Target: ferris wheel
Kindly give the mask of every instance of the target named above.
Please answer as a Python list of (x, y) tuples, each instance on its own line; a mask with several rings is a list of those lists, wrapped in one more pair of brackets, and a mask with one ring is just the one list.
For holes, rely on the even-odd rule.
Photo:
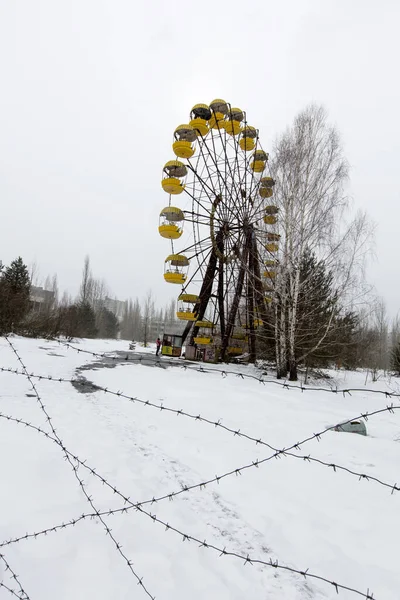
[(223, 359), (249, 351), (251, 358), (255, 359), (257, 330), (262, 328), (273, 303), (279, 251), (278, 208), (272, 203), (274, 180), (267, 172), (268, 155), (261, 146), (258, 130), (247, 123), (246, 113), (221, 99), (215, 99), (209, 105), (197, 104), (191, 109), (189, 123), (177, 126), (174, 132), (172, 147), (175, 157), (163, 166), (162, 189), (169, 195), (169, 203), (160, 212), (159, 234), (170, 241), (171, 249), (165, 260), (164, 277), (166, 282), (181, 286), (178, 302), (177, 318), (187, 322), (183, 336), (188, 339), (186, 346), (213, 347)]

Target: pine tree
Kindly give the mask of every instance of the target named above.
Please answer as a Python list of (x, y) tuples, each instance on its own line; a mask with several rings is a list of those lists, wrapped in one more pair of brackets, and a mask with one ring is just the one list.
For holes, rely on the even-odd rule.
[[(331, 342), (329, 329), (333, 331), (335, 322), (332, 318), (332, 312), (336, 307), (338, 298), (333, 289), (333, 274), (328, 271), (323, 263), (319, 262), (315, 254), (306, 248), (300, 264), (300, 280), (297, 313), (297, 322), (295, 344), (296, 360), (307, 355), (307, 364), (319, 363), (319, 358), (323, 360), (324, 350)], [(328, 334), (317, 350), (313, 351), (316, 341), (323, 332), (328, 330)]]
[(78, 312), (79, 333), (75, 335), (78, 335), (79, 337), (92, 338), (96, 338), (98, 331), (96, 325), (96, 318), (94, 310), (88, 302), (81, 302), (77, 304)]
[(28, 269), (21, 257), (17, 257), (1, 274), (0, 285), (0, 331), (5, 332), (11, 331), (21, 323), (23, 319), (27, 314), (30, 306), (29, 301), (31, 284)]
[(104, 307), (99, 311), (101, 318), (96, 318), (99, 324), (97, 334), (99, 338), (113, 339), (117, 338), (118, 333), (119, 329), (119, 323), (117, 317), (108, 309)]
[(400, 341), (393, 346), (393, 347), (391, 351), (391, 366), (398, 376), (400, 376)]

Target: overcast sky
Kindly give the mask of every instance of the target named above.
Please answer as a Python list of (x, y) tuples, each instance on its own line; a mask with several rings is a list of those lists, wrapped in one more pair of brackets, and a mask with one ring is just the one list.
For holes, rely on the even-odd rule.
[(152, 287), (160, 306), (178, 292), (175, 287), (163, 282), (163, 264), (170, 246), (158, 234), (158, 214), (168, 198), (160, 185), (162, 164), (173, 157), (171, 147), (173, 129), (186, 121), (192, 105), (220, 97), (246, 110), (249, 123), (259, 128), (262, 146), (268, 151), (274, 137), (290, 123), (297, 112), (310, 102), (323, 103), (341, 132), (351, 169), (350, 193), (355, 207), (365, 208), (376, 223), (376, 259), (367, 272), (393, 315), (400, 309), (399, 257), (400, 243), (399, 203), (400, 125), (399, 41), (400, 3), (396, 0), (278, 0), (177, 2), (173, 0), (0, 0), (0, 259), (6, 264), (20, 254), (27, 264), (37, 260), (42, 278), (57, 272), (61, 288), (77, 293), (84, 256), (89, 253), (95, 275), (106, 280), (116, 297), (142, 296)]

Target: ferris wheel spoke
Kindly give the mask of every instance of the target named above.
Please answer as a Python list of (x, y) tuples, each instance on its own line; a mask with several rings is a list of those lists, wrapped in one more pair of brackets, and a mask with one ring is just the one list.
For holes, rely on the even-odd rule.
[[(204, 144), (205, 146), (205, 142), (204, 139), (201, 145), (200, 143), (200, 154), (202, 158), (210, 180), (217, 179), (216, 183), (218, 184), (219, 189), (219, 193), (221, 196), (222, 192), (221, 187), (221, 182), (218, 177), (218, 171), (213, 171), (208, 163), (207, 158), (204, 154), (203, 145)], [(201, 177), (204, 176), (202, 172)]]
[(222, 146), (224, 154), (225, 162), (225, 179), (228, 177), (227, 168), (235, 188), (235, 192), (238, 198), (240, 195), (240, 187), (238, 190), (237, 184), (234, 177), (232, 169), (231, 162), (228, 157), (226, 146), (226, 139), (227, 135), (225, 129), (221, 129), (217, 123), (218, 127), (218, 131)]
[(206, 207), (200, 200), (198, 196), (196, 197), (195, 195), (188, 191), (187, 187), (185, 187), (184, 191), (188, 196), (192, 198), (192, 200), (198, 204), (204, 210), (210, 215), (211, 214), (211, 210)]
[[(231, 212), (231, 206), (228, 205), (225, 198), (227, 191), (227, 182), (223, 175), (219, 166), (219, 162), (210, 150), (207, 144), (206, 140), (204, 140), (204, 145), (208, 152), (208, 154), (211, 158), (214, 165), (215, 170), (215, 174), (217, 175), (219, 183), (221, 181), (223, 182), (224, 192), (221, 197), (222, 198), (222, 202), (225, 207), (227, 211)], [(214, 137), (212, 136), (213, 151), (215, 155), (216, 154)], [(221, 160), (221, 164), (225, 165), (225, 160)]]
[(201, 225), (205, 226), (209, 226), (210, 220), (210, 216), (208, 215), (203, 215), (200, 213), (194, 213), (190, 211), (183, 211), (185, 215), (185, 222), (195, 223), (199, 223)]
[(209, 236), (208, 238), (204, 238), (201, 240), (194, 243), (187, 247), (180, 250), (180, 253), (187, 253), (193, 250), (197, 249), (197, 253), (196, 251), (192, 256), (187, 256), (188, 260), (191, 260), (199, 255), (205, 249), (211, 248), (212, 244), (211, 237)]
[[(233, 136), (233, 143), (234, 159), (236, 166), (235, 172), (237, 173), (237, 186), (239, 190), (241, 199), (243, 199), (243, 191), (247, 188), (243, 187), (243, 183), (241, 173), (245, 175), (247, 170), (247, 166), (246, 157), (242, 160), (240, 165), (239, 156), (239, 141)], [(241, 210), (241, 215), (243, 219), (245, 213), (244, 210), (244, 203), (241, 203), (239, 206)], [(244, 121), (244, 125), (247, 126), (247, 121)]]
[(189, 285), (193, 282), (194, 282), (199, 271), (202, 273), (201, 268), (205, 266), (205, 264), (211, 255), (212, 253), (212, 248), (210, 248), (209, 252), (203, 256), (203, 262), (199, 263), (196, 269), (192, 275), (185, 283), (183, 290), (186, 291)]
[[(220, 195), (222, 200), (221, 200), (224, 205), (225, 205), (224, 201), (223, 200), (223, 194), (218, 194), (214, 188), (210, 186), (207, 182), (202, 176), (191, 164), (189, 160), (188, 159), (189, 166), (198, 180), (202, 186), (203, 190), (206, 192), (208, 199), (212, 205), (214, 201), (216, 197), (216, 196)], [(211, 182), (213, 182), (213, 179), (211, 179)]]
[[(203, 143), (200, 149), (201, 153), (206, 164), (208, 164), (207, 159), (205, 155), (203, 145), (207, 151), (207, 157), (209, 157), (214, 168), (213, 175), (217, 178), (221, 195), (222, 195), (221, 182), (225, 192), (225, 187), (226, 183), (221, 174), (218, 164), (218, 157), (216, 156), (216, 152), (214, 142), (213, 145), (213, 153), (211, 153), (208, 147), (205, 139), (203, 139)], [(211, 132), (211, 139), (213, 139), (212, 134)]]
[[(227, 190), (226, 181), (226, 177), (224, 180), (224, 177), (218, 165), (218, 162), (213, 155), (213, 154), (209, 148), (206, 141), (204, 139), (204, 145), (208, 151), (208, 155), (212, 157), (211, 158), (215, 167), (218, 178), (218, 179), (223, 181), (224, 187), (224, 194), (223, 194), (222, 195), (222, 202), (228, 212), (231, 213), (232, 211), (232, 207), (227, 204), (225, 198), (224, 200), (224, 196), (225, 195)], [(215, 141), (213, 136), (212, 135), (212, 139), (213, 151), (215, 155)]]

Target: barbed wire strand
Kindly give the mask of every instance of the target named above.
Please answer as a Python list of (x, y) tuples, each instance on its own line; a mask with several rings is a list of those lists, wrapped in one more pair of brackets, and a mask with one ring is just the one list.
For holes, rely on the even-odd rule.
[[(152, 515), (146, 511), (142, 508), (141, 503), (134, 504), (130, 501), (128, 497), (124, 497), (115, 487), (110, 486), (114, 492), (123, 497), (126, 502), (130, 504), (132, 508), (135, 508), (148, 516), (154, 520), (166, 526), (166, 529), (175, 531), (184, 537), (182, 539), (191, 539), (194, 541), (199, 542), (201, 546), (205, 547), (209, 547), (221, 552), (228, 555), (236, 556), (243, 559), (247, 562), (264, 564), (269, 566), (273, 566), (276, 568), (283, 568), (302, 575), (307, 576), (313, 576), (307, 571), (302, 571), (291, 568), (277, 563), (262, 561), (258, 559), (251, 559), (242, 555), (236, 553), (228, 552), (224, 549), (219, 548), (212, 545), (207, 544), (207, 542), (202, 542), (193, 536), (189, 536), (183, 532), (158, 519), (155, 515)], [(338, 592), (338, 588), (345, 589), (349, 591), (353, 591), (366, 598), (373, 598), (368, 591), (366, 597), (363, 592), (332, 582), (325, 578), (324, 578), (317, 575), (313, 577), (329, 583), (334, 586)], [(267, 460), (269, 460), (276, 455), (272, 455), (272, 456), (262, 460), (263, 461), (256, 461), (251, 464), (247, 465), (240, 469), (236, 469), (224, 475), (225, 476), (234, 474), (238, 475), (240, 472), (246, 468), (249, 468), (253, 466), (258, 466)], [(212, 480), (210, 480), (201, 484), (201, 487), (204, 487), (213, 481), (218, 481), (224, 476), (217, 476)], [(100, 512), (93, 508), (94, 512), (92, 516), (100, 519), (101, 517)], [(382, 409), (379, 411), (374, 411), (375, 413), (380, 412), (384, 412), (385, 410), (389, 410), (393, 412), (393, 408), (398, 408), (396, 407), (387, 407), (386, 409)], [(178, 492), (188, 491), (189, 489), (193, 489), (193, 486), (185, 486)], [(98, 475), (95, 471), (89, 467), (86, 467), (90, 469), (93, 475)], [(309, 438), (311, 439), (315, 437), (318, 437), (322, 434), (315, 434)], [(101, 480), (108, 485), (110, 485), (105, 479), (100, 477)], [(150, 502), (157, 502), (157, 499), (153, 498)], [(128, 506), (120, 510), (124, 511), (128, 510)], [(366, 412), (363, 416), (364, 418), (368, 416)], [(326, 431), (330, 430), (332, 428), (328, 428)], [(200, 484), (196, 486), (196, 487), (200, 487)], [(374, 413), (370, 413), (369, 416), (370, 416)], [(87, 466), (83, 463), (82, 463), (85, 467)], [(298, 447), (298, 444), (294, 445)], [(113, 514), (109, 512), (108, 514)], [(25, 370), (27, 375), (26, 368)], [(33, 385), (33, 382), (30, 383)], [(78, 461), (77, 457), (75, 457)]]
[[(263, 384), (272, 384), (277, 385), (285, 389), (298, 389), (302, 391), (316, 391), (327, 392), (336, 394), (351, 395), (351, 393), (370, 393), (383, 395), (387, 398), (393, 398), (400, 397), (400, 393), (364, 388), (342, 388), (334, 387), (326, 388), (315, 386), (308, 386), (301, 384), (293, 384), (286, 381), (282, 382), (272, 379), (265, 379), (261, 376), (227, 370), (223, 370), (215, 368), (192, 365), (190, 363), (180, 364), (180, 359), (172, 360), (158, 357), (159, 361), (154, 361), (154, 366), (160, 366), (167, 365), (181, 368), (184, 370), (191, 370), (202, 373), (214, 373), (221, 374), (222, 378), (232, 375), (242, 379), (251, 379)], [(71, 349), (79, 353), (91, 355), (96, 358), (104, 358), (122, 363), (125, 362), (140, 363), (148, 357), (153, 355), (145, 353), (139, 354), (138, 360), (126, 354), (125, 358), (118, 356), (110, 356), (109, 353), (98, 353), (75, 347), (69, 343), (57, 340), (59, 344)]]
[(20, 600), (25, 600), (26, 596), (21, 596), (17, 593), (16, 593), (14, 589), (11, 588), (2, 582), (0, 582), (0, 588), (4, 588), (6, 590), (12, 595), (19, 599)]
[(0, 559), (3, 563), (5, 568), (5, 573), (10, 572), (10, 579), (14, 581), (19, 588), (19, 593), (17, 593), (11, 588), (5, 584), (1, 585), (6, 589), (12, 594), (16, 596), (22, 600), (30, 600), (28, 595), (22, 586), (19, 580), (19, 576), (14, 572), (7, 560), (3, 554), (0, 554)]
[[(81, 489), (86, 499), (90, 505), (94, 513), (99, 513), (94, 504), (92, 497), (88, 494), (84, 483), (77, 471), (77, 466), (72, 462), (71, 458), (72, 454), (68, 451), (57, 433), (53, 425), (52, 420), (42, 401), (38, 391), (21, 357), (13, 344), (6, 335), (4, 336), (16, 357), (31, 386), (41, 410), (46, 418), (46, 422), (50, 428), (55, 439), (62, 450), (67, 461), (70, 465)], [(129, 569), (145, 593), (153, 600), (156, 599), (149, 591), (143, 582), (143, 578), (138, 575), (133, 568), (133, 563), (124, 553), (121, 546), (112, 533), (112, 531), (102, 517), (99, 515), (99, 520), (102, 524), (108, 536), (113, 542), (118, 552), (126, 563)], [(75, 461), (83, 465), (78, 459), (74, 457)]]
[[(214, 426), (232, 434), (236, 437), (243, 438), (269, 448), (274, 454), (270, 458), (285, 456), (321, 465), (333, 469), (335, 472), (342, 471), (367, 481), (372, 481), (392, 490), (392, 493), (400, 490), (396, 483), (392, 484), (383, 481), (377, 477), (350, 469), (337, 463), (329, 462), (316, 458), (311, 455), (301, 455), (291, 452), (292, 448), (299, 451), (302, 445), (314, 439), (317, 439), (329, 431), (333, 431), (338, 425), (334, 425), (287, 448), (278, 449), (259, 438), (254, 437), (248, 434), (223, 425), (220, 419), (216, 421), (203, 417), (199, 414), (192, 414), (187, 412), (182, 409), (175, 409), (162, 404), (157, 404), (150, 401), (127, 395), (119, 391), (114, 391), (102, 387), (82, 379), (74, 379), (56, 378), (49, 376), (37, 375), (31, 372), (30, 377), (44, 380), (92, 387), (94, 392), (99, 391), (145, 405), (163, 411), (172, 413)], [(394, 413), (400, 406), (394, 406), (393, 404), (383, 409), (369, 413), (364, 413), (346, 421), (341, 421), (340, 426), (347, 424), (355, 420), (363, 419), (368, 421), (368, 417), (386, 411)], [(0, 371), (6, 372), (27, 377), (25, 374), (15, 369), (0, 367)]]
[[(84, 514), (68, 522), (31, 534), (26, 534), (20, 537), (3, 542), (0, 546), (7, 545), (18, 542), (24, 539), (35, 538), (70, 526), (74, 526), (79, 522), (88, 518), (95, 518), (104, 515), (110, 516), (117, 513), (125, 513), (132, 509), (136, 509), (153, 520), (165, 526), (167, 530), (175, 531), (185, 539), (192, 540), (198, 542), (205, 547), (209, 547), (226, 555), (235, 556), (253, 564), (258, 563), (279, 568), (281, 569), (281, 565), (252, 558), (234, 552), (230, 552), (207, 543), (206, 541), (202, 542), (197, 538), (181, 531), (143, 509), (143, 505), (148, 504), (153, 504), (165, 499), (173, 500), (174, 497), (180, 494), (191, 490), (197, 487), (204, 489), (209, 483), (218, 482), (222, 479), (233, 474), (238, 475), (245, 469), (253, 467), (258, 467), (263, 461), (256, 461), (239, 469), (235, 469), (225, 474), (192, 486), (182, 486), (180, 490), (167, 494), (158, 498), (154, 498), (140, 502), (134, 503), (126, 496), (99, 474), (85, 462), (80, 461), (78, 457), (74, 457), (83, 467), (89, 470), (92, 474), (101, 479), (102, 483), (106, 485), (112, 489), (113, 493), (119, 496), (124, 500), (125, 504), (122, 508), (107, 511)], [(55, 439), (46, 432), (20, 419), (3, 415), (0, 415), (4, 418), (32, 428), (42, 433), (57, 443)], [(313, 578), (320, 579), (335, 586), (338, 592), (338, 588), (350, 591), (354, 591), (354, 589), (328, 580), (317, 575)], [(305, 575), (309, 575), (308, 570), (304, 571), (285, 566), (282, 566), (285, 570), (290, 570), (295, 573)], [(373, 412), (376, 414), (386, 411), (392, 412), (394, 407), (390, 406)], [(366, 598), (374, 599), (369, 593), (365, 594), (356, 590), (356, 592)], [(264, 462), (274, 457), (274, 455), (264, 460)]]
[(106, 511), (83, 514), (79, 517), (68, 522), (31, 534), (26, 534), (18, 539), (10, 540), (8, 544), (19, 542), (26, 539), (32, 538), (36, 538), (41, 535), (45, 535), (70, 526), (75, 526), (77, 523), (86, 519), (93, 519), (98, 518), (98, 514), (111, 516), (120, 513), (125, 513), (132, 508), (147, 516), (154, 522), (163, 525), (166, 531), (173, 531), (181, 537), (183, 542), (188, 541), (196, 542), (200, 547), (212, 550), (218, 552), (220, 557), (225, 556), (234, 557), (243, 560), (245, 564), (255, 565), (256, 564), (290, 572), (299, 575), (327, 583), (334, 587), (337, 593), (341, 590), (348, 591), (363, 597), (367, 600), (376, 600), (368, 589), (366, 593), (351, 587), (330, 580), (324, 577), (311, 572), (308, 569), (304, 570), (296, 569), (287, 565), (280, 564), (278, 560), (271, 560), (267, 561), (259, 559), (237, 552), (228, 550), (224, 547), (217, 546), (190, 534), (186, 533), (175, 527), (168, 522), (158, 518), (155, 514), (150, 513), (142, 508), (141, 504), (133, 504), (129, 507), (123, 507)]

